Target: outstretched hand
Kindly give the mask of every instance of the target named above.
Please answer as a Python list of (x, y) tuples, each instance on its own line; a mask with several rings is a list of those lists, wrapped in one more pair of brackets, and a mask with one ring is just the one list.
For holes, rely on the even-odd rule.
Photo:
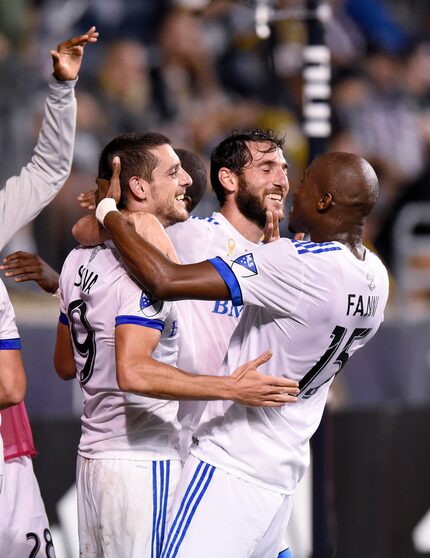
[(33, 281), (37, 282), (42, 289), (49, 293), (55, 293), (59, 285), (59, 274), (53, 269), (41, 258), (35, 254), (21, 251), (17, 251), (5, 257), (2, 264), (0, 270), (6, 271), (5, 276), (12, 279), (18, 283), (20, 282)]
[(299, 393), (298, 382), (282, 377), (277, 377), (267, 376), (259, 372), (257, 368), (268, 361), (272, 356), (271, 351), (266, 351), (254, 359), (242, 365), (235, 370), (231, 377), (235, 380), (237, 391), (237, 397), (233, 398), (238, 403), (249, 406), (276, 407), (289, 403), (295, 402)]
[(83, 57), (84, 47), (87, 43), (93, 43), (97, 41), (99, 34), (93, 25), (85, 34), (70, 39), (63, 42), (58, 45), (57, 50), (51, 50), (50, 52), (53, 62), (53, 72), (56, 79), (63, 81), (76, 79), (80, 68)]

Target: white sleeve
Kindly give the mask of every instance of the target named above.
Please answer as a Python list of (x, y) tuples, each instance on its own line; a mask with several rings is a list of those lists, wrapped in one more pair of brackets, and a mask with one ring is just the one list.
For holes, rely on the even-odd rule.
[(243, 304), (264, 307), (281, 315), (289, 314), (295, 310), (300, 303), (303, 295), (303, 265), (291, 243), (288, 239), (281, 239), (275, 242), (261, 246), (232, 260), (225, 258), (214, 258), (209, 260), (220, 274), (230, 290), (232, 300), (235, 305)]
[(66, 81), (58, 81), (51, 77), (50, 86), (50, 91), (45, 104), (44, 118), (32, 159), (21, 171), (20, 175), (8, 179), (4, 187), (0, 189), (0, 250), (10, 239), (14, 233), (37, 216), (40, 212), (55, 196), (65, 183), (70, 173), (73, 157), (74, 142), (76, 121), (76, 101), (74, 91), (76, 80)]
[(175, 224), (166, 228), (166, 232), (170, 238), (173, 244), (177, 254), (182, 264), (196, 263), (207, 259), (207, 254), (209, 249), (212, 244), (212, 237), (214, 233), (214, 229), (210, 227), (203, 219), (193, 218), (189, 218), (187, 221)]
[(117, 290), (119, 303), (117, 313), (115, 320), (115, 325), (131, 324), (158, 329), (161, 333), (164, 329), (166, 319), (172, 306), (172, 302), (159, 301), (155, 299), (148, 293), (142, 290), (126, 273), (118, 283)]

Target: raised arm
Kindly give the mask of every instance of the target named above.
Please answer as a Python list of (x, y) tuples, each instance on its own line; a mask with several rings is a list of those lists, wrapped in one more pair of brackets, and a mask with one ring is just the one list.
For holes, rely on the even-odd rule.
[(97, 40), (98, 34), (92, 27), (87, 33), (64, 42), (51, 52), (54, 72), (50, 84), (50, 91), (46, 101), (43, 121), (32, 159), (21, 171), (20, 175), (10, 178), (0, 190), (0, 249), (6, 244), (17, 230), (36, 217), (41, 210), (52, 200), (64, 184), (70, 172), (73, 155), (76, 118), (76, 104), (74, 89), (78, 72), (82, 61), (84, 45)]
[(264, 375), (257, 371), (257, 367), (268, 361), (272, 355), (267, 352), (240, 367), (230, 376), (219, 376), (194, 374), (185, 372), (154, 359), (152, 355), (161, 337), (158, 330), (135, 325), (124, 324), (116, 327), (115, 336), (117, 381), (120, 389), (163, 399), (212, 400), (220, 399), (233, 400), (244, 405), (255, 406), (279, 406), (289, 402), (295, 402), (298, 393), (297, 382), (283, 378), (276, 378)]
[(113, 159), (113, 172), (108, 197), (100, 202), (97, 207), (96, 216), (108, 231), (123, 259), (126, 266), (136, 279), (159, 300), (197, 299), (212, 300), (220, 299), (225, 300), (231, 298), (229, 289), (211, 263), (207, 261), (189, 265), (180, 265), (173, 262), (149, 242), (140, 236), (136, 232), (116, 208), (115, 199), (119, 201), (119, 191), (120, 161), (118, 156)]

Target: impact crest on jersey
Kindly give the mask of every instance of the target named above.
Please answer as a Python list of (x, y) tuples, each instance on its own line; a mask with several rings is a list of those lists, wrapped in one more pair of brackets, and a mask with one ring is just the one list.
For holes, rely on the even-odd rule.
[(145, 317), (149, 318), (153, 318), (157, 316), (162, 311), (164, 303), (152, 297), (148, 292), (142, 291), (141, 297), (139, 302), (140, 310)]

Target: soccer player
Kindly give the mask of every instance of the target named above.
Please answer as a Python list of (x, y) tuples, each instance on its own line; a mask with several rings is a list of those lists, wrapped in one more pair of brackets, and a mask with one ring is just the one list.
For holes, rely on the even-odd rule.
[[(195, 217), (166, 228), (181, 263), (193, 263), (219, 255), (233, 257), (256, 248), (263, 237), (267, 239), (279, 235), (279, 229), (273, 231), (272, 212), (276, 215), (276, 222), (283, 218), (285, 198), (288, 192), (287, 163), (282, 153), (283, 141), (270, 132), (256, 129), (255, 130), (236, 132), (224, 139), (215, 149), (212, 155), (210, 171), (212, 186), (220, 205), (220, 211), (206, 218)], [(218, 374), (232, 334), (239, 320), (242, 306), (233, 306), (229, 300), (205, 301), (188, 300), (177, 302), (181, 331), (188, 333), (179, 336), (178, 367), (197, 374), (203, 367), (205, 373)], [(196, 429), (205, 405), (204, 401), (181, 400), (179, 404), (178, 416), (181, 426), (181, 454), (183, 461), (187, 457), (193, 433)], [(193, 184), (185, 194), (185, 199), (190, 196), (196, 204), (195, 194), (190, 194), (196, 183), (203, 184), (205, 175), (192, 153), (176, 150), (182, 164), (193, 177)], [(266, 228), (268, 215), (270, 223)], [(288, 545), (282, 544), (282, 551)]]
[[(231, 399), (246, 405), (281, 406), (284, 402), (295, 402), (295, 383), (283, 378), (280, 383), (253, 370), (270, 356), (265, 354), (240, 367), (229, 377), (188, 374), (176, 368), (178, 324), (174, 304), (151, 298), (135, 284), (121, 264), (117, 252), (109, 243), (91, 248), (77, 247), (67, 258), (60, 277), (61, 317), (58, 325), (55, 364), (58, 374), (65, 379), (79, 378), (84, 396), (84, 406), (77, 467), (78, 523), (81, 553), (87, 556), (160, 556), (166, 520), (181, 467), (179, 451), (179, 425), (177, 421), (177, 399)], [(183, 200), (186, 188), (191, 181), (165, 136), (153, 133), (121, 135), (106, 146), (100, 158), (99, 178), (110, 179), (112, 158), (119, 153), (123, 161), (121, 205), (130, 211), (146, 211), (157, 216), (163, 226), (189, 217)]]
[[(53, 62), (53, 75), (49, 85), (50, 91), (46, 100), (44, 118), (32, 159), (21, 171), (20, 175), (9, 179), (0, 191), (1, 231), (0, 250), (8, 242), (16, 231), (29, 222), (51, 201), (63, 186), (69, 174), (72, 163), (76, 117), (76, 104), (74, 89), (81, 64), (85, 44), (97, 42), (98, 33), (93, 26), (87, 33), (59, 44), (56, 50), (51, 51)], [(0, 496), (0, 544), (1, 554), (10, 558), (19, 558), (32, 554), (37, 547), (52, 553), (53, 548), (48, 521), (38, 485), (33, 469), (31, 458), (36, 453), (24, 402), (1, 411), (2, 422), (1, 433), (3, 439), (5, 460), (3, 487)], [(17, 339), (14, 346), (0, 355), (4, 358), (10, 353), (14, 359), (19, 359)], [(4, 320), (10, 309), (7, 300), (3, 297)]]
[[(212, 152), (210, 169), (211, 183), (221, 209), (207, 218), (195, 217), (167, 228), (166, 232), (172, 241), (181, 263), (187, 264), (218, 256), (234, 257), (256, 248), (263, 237), (266, 224), (267, 210), (275, 212), (278, 220), (283, 218), (285, 198), (288, 192), (287, 163), (282, 152), (283, 141), (267, 131), (252, 130), (234, 133), (223, 140)], [(179, 338), (178, 367), (197, 373), (204, 362), (204, 369), (211, 374), (218, 374), (225, 356), (230, 338), (238, 322), (243, 306), (233, 306), (229, 300), (206, 301), (188, 300), (177, 303), (181, 327), (188, 334)], [(192, 435), (198, 424), (205, 402), (197, 401), (180, 401), (178, 415), (181, 425), (181, 452), (183, 459), (187, 457)]]
[(246, 304), (238, 325), (233, 334), (222, 371), (227, 376), (239, 362), (254, 356), (269, 342), (275, 357), (262, 368), (266, 373), (276, 375), (285, 368), (299, 382), (300, 394), (296, 405), (273, 409), (242, 407), (233, 402), (207, 403), (175, 496), (163, 557), (194, 558), (204, 552), (207, 557), (239, 558), (243, 557), (264, 558), (275, 555), (279, 548), (281, 535), (290, 513), (292, 495), (309, 462), (309, 439), (318, 427), (332, 381), (350, 357), (375, 334), (382, 321), (388, 294), (388, 276), (382, 261), (362, 245), (363, 226), (378, 196), (378, 181), (372, 166), (362, 158), (349, 153), (329, 153), (316, 159), (306, 171), (294, 196), (288, 224), (293, 231), (309, 233), (310, 241), (282, 239), (257, 248), (238, 257), (215, 258), (198, 264), (179, 265), (166, 259), (153, 246), (131, 231), (115, 206), (119, 191), (120, 160), (115, 159), (109, 197), (97, 204), (96, 215), (110, 233), (128, 268), (156, 298), (167, 300), (190, 298), (231, 300), (236, 304)]

